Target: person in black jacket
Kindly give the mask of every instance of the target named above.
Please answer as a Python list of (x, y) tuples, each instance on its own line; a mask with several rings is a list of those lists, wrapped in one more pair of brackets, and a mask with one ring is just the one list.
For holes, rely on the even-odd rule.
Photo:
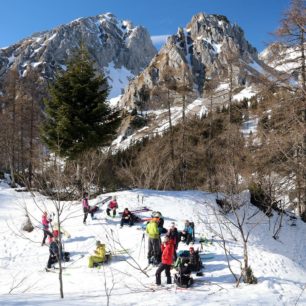
[(197, 272), (201, 270), (202, 268), (202, 262), (199, 255), (199, 251), (194, 249), (193, 247), (190, 247), (189, 250), (190, 253), (189, 260), (190, 265), (193, 272)]
[(122, 228), (125, 223), (128, 224), (130, 225), (128, 226), (132, 226), (134, 223), (134, 217), (132, 213), (127, 209), (129, 208), (125, 208), (122, 214), (121, 221), (121, 223), (120, 224)]
[(168, 235), (169, 239), (173, 241), (174, 247), (174, 260), (178, 259), (177, 258), (177, 254), (176, 252), (178, 247), (179, 239), (179, 234), (174, 222), (173, 223), (172, 221), (171, 226), (166, 235), (167, 237)]

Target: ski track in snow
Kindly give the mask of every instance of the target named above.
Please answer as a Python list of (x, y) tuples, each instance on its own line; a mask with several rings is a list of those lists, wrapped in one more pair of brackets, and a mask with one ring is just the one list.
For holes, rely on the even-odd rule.
[[(277, 217), (277, 213), (270, 219), (261, 215), (261, 222), (250, 235), (249, 248), (249, 262), (258, 280), (258, 285), (242, 284), (236, 289), (234, 279), (228, 268), (225, 255), (218, 243), (218, 237), (213, 237), (213, 244), (205, 244), (204, 249), (206, 253), (213, 254), (213, 258), (204, 260), (204, 276), (200, 277), (193, 276), (195, 280), (194, 287), (186, 290), (177, 289), (173, 286), (169, 288), (163, 287), (155, 291), (151, 288), (155, 281), (155, 268), (147, 270), (148, 277), (130, 265), (136, 265), (129, 256), (130, 254), (142, 268), (147, 267), (147, 239), (137, 225), (120, 229), (120, 218), (105, 218), (105, 204), (102, 213), (97, 214), (98, 220), (88, 220), (87, 225), (82, 224), (83, 215), (80, 203), (67, 203), (66, 215), (71, 217), (66, 220), (63, 227), (73, 235), (69, 239), (64, 238), (65, 250), (71, 252), (71, 258), (76, 262), (63, 264), (68, 266), (63, 272), (65, 301), (60, 301), (59, 294), (58, 274), (42, 272), (48, 259), (48, 247), (41, 246), (42, 232), (38, 227), (31, 233), (19, 232), (25, 216), (22, 206), (27, 205), (33, 222), (38, 226), (41, 218), (41, 213), (47, 206), (49, 213), (54, 211), (51, 201), (37, 194), (34, 202), (32, 196), (26, 192), (16, 192), (4, 183), (0, 183), (0, 237), (1, 241), (0, 258), (0, 305), (82, 305), (106, 305), (106, 297), (104, 280), (106, 277), (108, 290), (115, 283), (110, 298), (110, 305), (225, 305), (294, 305), (302, 292), (306, 280), (306, 249), (305, 235), (306, 225), (298, 220), (295, 227), (290, 225), (288, 217), (284, 216), (284, 224), (277, 240), (273, 239), (273, 222)], [(184, 221), (188, 219), (195, 222), (196, 239), (203, 235), (211, 240), (214, 234), (206, 225), (208, 221), (214, 230), (219, 230), (213, 210), (217, 208), (215, 204), (216, 195), (197, 191), (180, 192), (141, 190), (116, 192), (120, 212), (126, 207), (133, 209), (143, 205), (163, 213), (166, 229), (174, 221), (179, 229), (183, 228)], [(128, 249), (129, 255), (125, 253), (114, 255), (110, 263), (98, 269), (87, 269), (88, 257), (95, 250), (95, 240), (103, 240), (109, 250)], [(241, 243), (233, 241), (230, 236), (226, 236), (231, 253), (242, 261), (243, 251)], [(239, 274), (239, 264), (231, 258), (230, 262), (235, 272)], [(297, 305), (306, 305), (306, 292), (303, 292)], [(150, 211), (137, 214), (143, 217), (150, 216)], [(179, 249), (189, 249), (184, 243), (180, 243)], [(89, 199), (91, 206), (99, 199)], [(233, 229), (233, 235), (239, 237), (237, 230)], [(166, 281), (162, 273), (162, 283)], [(201, 247), (198, 242), (194, 247)], [(81, 260), (79, 255), (85, 255)], [(120, 241), (120, 245), (113, 241)]]

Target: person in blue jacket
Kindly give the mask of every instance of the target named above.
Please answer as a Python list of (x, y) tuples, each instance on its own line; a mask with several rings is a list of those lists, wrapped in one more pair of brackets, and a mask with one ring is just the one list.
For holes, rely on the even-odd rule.
[(183, 230), (183, 231), (180, 232), (180, 240), (185, 241), (185, 242), (188, 246), (190, 242), (193, 241), (193, 232), (194, 230), (189, 221), (190, 220), (186, 220), (185, 222), (185, 226)]

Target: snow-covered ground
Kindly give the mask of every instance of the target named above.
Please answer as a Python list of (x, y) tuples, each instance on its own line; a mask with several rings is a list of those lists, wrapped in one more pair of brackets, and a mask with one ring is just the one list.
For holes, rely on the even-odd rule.
[[(257, 285), (242, 284), (236, 289), (234, 279), (228, 268), (222, 248), (218, 244), (219, 238), (215, 236), (212, 244), (205, 245), (204, 252), (212, 255), (211, 259), (205, 260), (204, 276), (200, 277), (193, 276), (195, 281), (194, 286), (186, 290), (179, 289), (174, 286), (164, 287), (153, 292), (151, 288), (155, 280), (155, 268), (148, 270), (148, 277), (133, 267), (134, 263), (130, 257), (131, 255), (142, 268), (146, 266), (147, 239), (142, 240), (143, 232), (138, 226), (119, 228), (120, 218), (106, 219), (104, 212), (100, 213), (97, 220), (90, 220), (86, 226), (82, 222), (83, 215), (80, 203), (66, 203), (64, 228), (71, 233), (71, 238), (65, 238), (65, 250), (71, 252), (71, 258), (76, 261), (64, 270), (64, 300), (59, 299), (59, 287), (58, 274), (43, 272), (48, 258), (48, 247), (41, 247), (42, 233), (37, 226), (32, 233), (20, 232), (20, 228), (24, 219), (24, 211), (21, 207), (27, 206), (34, 223), (38, 226), (42, 215), (40, 209), (44, 210), (46, 205), (49, 212), (55, 211), (52, 202), (37, 194), (34, 199), (28, 192), (16, 192), (3, 182), (0, 185), (0, 237), (1, 241), (0, 256), (0, 305), (106, 305), (106, 291), (114, 286), (110, 296), (109, 305), (263, 305), (296, 305), (306, 305), (306, 292), (302, 292), (306, 281), (306, 251), (305, 235), (306, 225), (298, 220), (295, 226), (291, 226), (288, 217), (283, 218), (284, 223), (278, 240), (273, 239), (274, 224), (278, 217), (276, 213), (270, 220), (260, 213), (255, 214), (257, 220), (250, 219), (250, 227), (253, 221), (260, 224), (251, 232), (249, 247), (250, 264), (258, 281)], [(116, 192), (121, 212), (125, 206), (132, 209), (145, 205), (151, 209), (161, 211), (165, 219), (165, 227), (169, 227), (171, 222), (175, 222), (181, 230), (185, 219), (195, 221), (196, 237), (205, 236), (210, 239), (214, 236), (208, 225), (218, 231), (214, 209), (216, 209), (215, 194), (196, 191), (176, 192), (140, 190)], [(105, 242), (109, 250), (117, 250), (124, 247), (129, 249), (130, 254), (121, 254), (113, 257), (111, 263), (100, 269), (91, 269), (87, 268), (88, 256), (94, 251), (96, 239)], [(234, 242), (229, 234), (226, 238), (232, 254), (242, 261), (243, 251), (240, 241)], [(107, 195), (102, 195), (94, 199), (89, 199), (92, 206)], [(231, 259), (234, 271), (239, 273), (239, 263)], [(179, 249), (189, 249), (184, 243), (180, 243)], [(251, 216), (257, 211), (252, 205), (250, 211)], [(237, 231), (233, 228), (233, 235), (239, 238)], [(165, 276), (162, 274), (162, 283), (165, 284)], [(150, 213), (142, 213), (141, 216), (149, 216)], [(121, 247), (114, 241), (120, 241)], [(199, 247), (199, 243), (195, 242), (195, 247)]]

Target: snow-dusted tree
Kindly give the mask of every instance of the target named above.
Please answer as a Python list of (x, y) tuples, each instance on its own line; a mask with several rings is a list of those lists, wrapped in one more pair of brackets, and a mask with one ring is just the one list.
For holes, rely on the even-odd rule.
[[(85, 48), (82, 45), (79, 52), (73, 57), (69, 63), (66, 71), (57, 75), (55, 82), (50, 87), (50, 97), (45, 100), (47, 116), (43, 126), (42, 138), (49, 149), (58, 155), (72, 160), (76, 160), (86, 151), (109, 144), (113, 138), (120, 123), (119, 111), (112, 111), (106, 101), (109, 90), (106, 77), (96, 72)], [(77, 175), (79, 179), (79, 171)]]
[(306, 52), (305, 36), (306, 15), (306, 8), (304, 0), (291, 0), (291, 4), (288, 10), (286, 11), (279, 27), (275, 34), (282, 44), (278, 54), (273, 54), (277, 56), (279, 65), (286, 65), (286, 73), (293, 73), (298, 72), (298, 77), (299, 83), (304, 92), (304, 96), (306, 93), (306, 66), (305, 62)]

